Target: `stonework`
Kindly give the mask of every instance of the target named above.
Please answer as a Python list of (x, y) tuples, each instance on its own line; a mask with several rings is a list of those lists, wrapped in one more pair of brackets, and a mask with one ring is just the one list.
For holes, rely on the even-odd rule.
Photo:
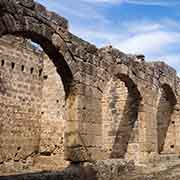
[(0, 167), (4, 168), (4, 167), (21, 162), (25, 167), (27, 163), (28, 165), (32, 165), (32, 158), (38, 151), (39, 142), (40, 124), (40, 109), (42, 94), (42, 76), (43, 75), (39, 76), (39, 71), (43, 68), (43, 64), (42, 59), (38, 57), (38, 53), (28, 48), (23, 41), (23, 39), (19, 39), (15, 37), (8, 37), (6, 36), (0, 40), (1, 62), (0, 73), (1, 71), (1, 94), (0, 92), (1, 99), (0, 104), (1, 117), (0, 145), (1, 143), (0, 152), (0, 160), (1, 164)]
[(133, 161), (137, 164), (148, 163), (159, 161), (162, 157), (171, 155), (179, 157), (180, 153), (180, 79), (177, 75), (175, 70), (162, 62), (146, 62), (143, 55), (128, 55), (110, 46), (99, 49), (69, 32), (67, 19), (46, 10), (43, 6), (31, 0), (27, 1), (21, 0), (0, 0), (0, 85), (0, 110), (1, 114), (0, 121), (0, 174), (7, 173), (21, 173), (25, 171), (48, 170), (59, 170), (71, 163), (92, 162), (99, 160), (116, 159), (120, 158)]

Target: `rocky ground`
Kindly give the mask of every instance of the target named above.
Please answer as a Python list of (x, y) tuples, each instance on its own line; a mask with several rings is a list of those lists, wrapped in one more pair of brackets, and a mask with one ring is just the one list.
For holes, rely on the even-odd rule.
[(123, 160), (119, 160), (115, 159), (117, 160), (112, 160), (98, 161), (93, 163), (77, 164), (73, 164), (64, 170), (60, 172), (47, 172), (33, 173), (17, 175), (1, 176), (0, 175), (0, 180), (180, 180), (180, 162), (179, 160), (175, 161), (167, 161), (148, 165), (144, 166), (143, 165), (139, 166), (134, 166), (134, 162), (127, 162)]
[(117, 180), (179, 180), (180, 178), (180, 165), (178, 165), (166, 170), (158, 172), (145, 173), (141, 173), (137, 172), (131, 173), (128, 175), (122, 175), (122, 176), (117, 178)]

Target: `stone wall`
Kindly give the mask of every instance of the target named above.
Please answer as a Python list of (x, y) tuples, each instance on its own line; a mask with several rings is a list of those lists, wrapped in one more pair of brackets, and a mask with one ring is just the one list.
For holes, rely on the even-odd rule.
[(138, 156), (137, 152), (139, 152), (139, 142), (138, 119), (137, 117), (138, 115), (140, 99), (139, 95), (133, 91), (132, 87), (126, 87), (127, 84), (119, 79), (115, 79), (117, 80), (110, 81), (107, 86), (107, 93), (104, 93), (102, 104), (103, 112), (102, 110), (103, 120), (103, 136), (104, 140), (103, 143), (105, 150), (105, 152), (109, 154), (106, 158), (124, 158), (131, 159), (135, 160)]
[(27, 43), (22, 39), (11, 36), (6, 36), (0, 39), (0, 80), (1, 87), (0, 96), (0, 112), (1, 110), (0, 123), (0, 169), (3, 170), (3, 168), (8, 169), (12, 172), (13, 164), (18, 167), (19, 161), (23, 167), (27, 166), (32, 165), (32, 157), (37, 154), (39, 149), (40, 135), (41, 102), (42, 96), (42, 91), (43, 83), (42, 74), (38, 73), (43, 69), (43, 63), (42, 59), (36, 51), (28, 47), (28, 43)]
[(58, 169), (65, 167), (66, 162), (64, 160), (64, 140), (65, 118), (64, 112), (65, 110), (65, 94), (63, 84), (54, 64), (43, 51), (29, 40), (13, 36), (5, 36), (0, 39), (1, 81), (1, 128), (0, 134), (1, 150), (0, 158), (1, 162), (0, 171), (4, 172), (19, 171), (34, 165), (38, 169), (54, 169), (55, 167)]
[(175, 153), (175, 148), (174, 146), (176, 142), (175, 122), (175, 118), (173, 117), (174, 107), (176, 103), (176, 100), (173, 93), (170, 90), (168, 86), (165, 86), (165, 87), (161, 89), (161, 95), (159, 101), (158, 109), (157, 113), (158, 139), (158, 152), (167, 154), (168, 153)]
[[(8, 49), (2, 53), (8, 53), (12, 56), (8, 58), (9, 69), (2, 72), (2, 85), (1, 89), (2, 99), (5, 105), (3, 112), (9, 119), (13, 114), (28, 123), (20, 126), (26, 127), (25, 133), (26, 135), (21, 138), (32, 137), (22, 142), (28, 151), (41, 154), (35, 158), (37, 167), (60, 168), (57, 161), (63, 157), (67, 160), (77, 163), (87, 161), (95, 161), (100, 159), (115, 158), (122, 158), (131, 159), (138, 163), (147, 163), (151, 161), (158, 160), (163, 153), (168, 156), (171, 152), (178, 156), (180, 153), (180, 140), (179, 136), (180, 126), (180, 96), (179, 92), (180, 88), (180, 79), (177, 75), (175, 70), (162, 62), (146, 62), (143, 56), (128, 55), (110, 46), (99, 49), (69, 32), (67, 22), (64, 18), (46, 10), (43, 6), (33, 1), (15, 0), (9, 1), (1, 0), (0, 3), (0, 37), (6, 34), (12, 34), (16, 36), (20, 36), (26, 39), (30, 39), (40, 45), (47, 56), (38, 56), (34, 54), (25, 56), (27, 52), (30, 53), (28, 49), (22, 53), (18, 46), (13, 47), (13, 43), (9, 43), (9, 48), (7, 48), (4, 40), (2, 47)], [(10, 127), (11, 123), (5, 123), (6, 118), (2, 117), (2, 123), (1, 127), (7, 130), (1, 133), (2, 145), (6, 134), (14, 128), (18, 130), (19, 125)], [(12, 131), (12, 136), (9, 135), (7, 139), (12, 137), (12, 141), (6, 140), (9, 147), (5, 147), (6, 150), (13, 146), (12, 151), (17, 156), (22, 147), (13, 145), (14, 131)], [(20, 109), (23, 113), (29, 110), (27, 116), (22, 116), (12, 110), (10, 105), (17, 102), (21, 103), (20, 108), (16, 103), (16, 109)], [(28, 61), (28, 66), (23, 69), (22, 64), (18, 65), (13, 63), (13, 60), (18, 57), (17, 63), (21, 59)], [(2, 71), (5, 68), (6, 60), (1, 62)], [(44, 69), (42, 73), (43, 63), (34, 59), (45, 60)], [(28, 104), (28, 97), (31, 97), (31, 104)], [(20, 67), (20, 71), (16, 72), (16, 67)], [(30, 118), (34, 123), (27, 121)], [(6, 154), (3, 158), (8, 159)], [(6, 93), (13, 90), (13, 93)], [(21, 121), (14, 121), (15, 124)], [(29, 64), (29, 59), (33, 60)], [(13, 78), (18, 78), (14, 82)], [(26, 81), (26, 86), (22, 85)]]
[(35, 161), (36, 163), (36, 167), (39, 166), (39, 168), (49, 169), (53, 169), (54, 171), (54, 168), (61, 169), (59, 168), (65, 167), (66, 162), (64, 160), (64, 142), (65, 120), (65, 93), (63, 84), (60, 75), (59, 75), (55, 66), (51, 60), (49, 59), (47, 55), (43, 54), (44, 65), (43, 72), (43, 77), (42, 102), (40, 126), (41, 130), (40, 135), (40, 145), (39, 150), (40, 156), (37, 157)]

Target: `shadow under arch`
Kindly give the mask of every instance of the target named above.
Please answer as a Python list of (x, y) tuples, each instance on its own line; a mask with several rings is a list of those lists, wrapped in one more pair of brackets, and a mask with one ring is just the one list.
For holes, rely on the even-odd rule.
[[(53, 35), (55, 32), (54, 28), (50, 25), (51, 21), (47, 19), (44, 23), (42, 20), (38, 19), (38, 15), (36, 11), (34, 11), (35, 15), (35, 17), (31, 17), (27, 15), (25, 10), (21, 12), (22, 14), (15, 15), (13, 11), (14, 10), (10, 8), (11, 3), (13, 4), (11, 5), (17, 6), (13, 3), (15, 2), (9, 2), (7, 0), (7, 4), (5, 3), (0, 4), (0, 37), (4, 36), (5, 35), (11, 35), (18, 36), (29, 39), (34, 42), (41, 46), (43, 50), (53, 62), (57, 69), (58, 74), (60, 75), (63, 83), (66, 95), (66, 99), (67, 98), (70, 92), (70, 87), (73, 80), (73, 76), (71, 70), (63, 56), (60, 52), (60, 48), (57, 47), (52, 43)], [(17, 9), (23, 7), (16, 7)], [(5, 9), (8, 8), (9, 7), (9, 9)], [(62, 46), (64, 45), (63, 43)]]
[[(112, 149), (110, 151), (110, 158), (124, 158), (127, 152), (128, 146), (129, 144), (134, 143), (139, 143), (135, 141), (137, 140), (137, 138), (134, 130), (138, 131), (137, 126), (138, 126), (137, 122), (138, 118), (138, 114), (141, 98), (142, 100), (141, 95), (138, 89), (136, 84), (134, 82), (128, 75), (122, 74), (118, 74), (114, 76), (113, 81), (118, 83), (114, 86), (113, 82), (109, 85), (114, 87), (111, 87), (110, 97), (110, 101), (108, 102), (111, 115), (112, 115), (112, 125), (109, 125), (113, 127), (110, 131), (109, 130), (108, 136), (113, 139), (112, 145)], [(123, 91), (125, 87), (127, 93), (125, 96), (123, 92), (118, 92), (122, 90)], [(122, 86), (121, 83), (123, 84), (123, 87), (122, 87), (118, 88), (118, 86)], [(114, 127), (114, 125), (116, 126), (118, 127)], [(134, 152), (129, 152), (132, 153)]]
[[(158, 152), (159, 154), (164, 153), (172, 153), (174, 152), (175, 140), (175, 138), (173, 143), (171, 138), (168, 140), (169, 137), (167, 137), (168, 131), (169, 126), (170, 128), (170, 124), (172, 119), (172, 115), (174, 110), (174, 106), (176, 105), (177, 101), (174, 93), (171, 87), (167, 84), (163, 84), (161, 87), (161, 94), (158, 105), (157, 116), (157, 128), (158, 146)], [(174, 136), (175, 129), (174, 131), (173, 129), (173, 122), (171, 132), (172, 134), (173, 132), (172, 136)]]
[(69, 96), (70, 92), (70, 90), (71, 84), (73, 80), (73, 76), (71, 71), (68, 65), (63, 56), (59, 51), (52, 43), (51, 41), (40, 35), (35, 33), (36, 32), (20, 32), (16, 33), (12, 33), (12, 35), (18, 36), (22, 36), (23, 38), (32, 39), (30, 40), (40, 45), (43, 50), (48, 56), (52, 61), (56, 68), (57, 72), (60, 76), (62, 80), (65, 92), (66, 98)]
[(141, 96), (136, 84), (134, 82), (129, 76), (122, 74), (118, 74), (117, 77), (118, 78), (123, 82), (124, 82), (125, 86), (127, 89), (127, 97), (124, 108), (122, 114), (122, 118), (119, 124), (116, 134), (114, 142), (112, 149), (111, 158), (124, 158), (126, 153), (134, 153), (132, 152), (127, 152), (128, 150), (128, 145), (132, 143), (139, 143), (135, 141), (137, 141), (137, 137), (138, 135), (133, 133), (138, 133), (137, 130), (133, 132), (133, 129), (137, 129), (138, 123), (137, 125), (139, 107), (141, 99)]

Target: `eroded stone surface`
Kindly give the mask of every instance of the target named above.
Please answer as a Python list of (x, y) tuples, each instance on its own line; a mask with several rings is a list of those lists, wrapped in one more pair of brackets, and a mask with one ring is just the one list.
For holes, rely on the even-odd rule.
[[(175, 70), (162, 62), (146, 62), (143, 55), (128, 55), (110, 46), (99, 49), (69, 32), (67, 20), (52, 12), (47, 11), (45, 7), (33, 1), (26, 1), (14, 0), (10, 1), (0, 0), (0, 7), (0, 64), (0, 81), (1, 85), (0, 90), (1, 102), (0, 133), (0, 169), (9, 173), (23, 168), (46, 169), (58, 169), (67, 164), (63, 159), (77, 163), (87, 161), (92, 162), (99, 160), (113, 158), (124, 158), (140, 163), (147, 163), (160, 160), (165, 155), (172, 153), (177, 156), (180, 154), (180, 93), (180, 79), (177, 75)], [(42, 50), (38, 51), (25, 43), (30, 40), (41, 46)], [(8, 34), (13, 34), (14, 36), (3, 38)]]

